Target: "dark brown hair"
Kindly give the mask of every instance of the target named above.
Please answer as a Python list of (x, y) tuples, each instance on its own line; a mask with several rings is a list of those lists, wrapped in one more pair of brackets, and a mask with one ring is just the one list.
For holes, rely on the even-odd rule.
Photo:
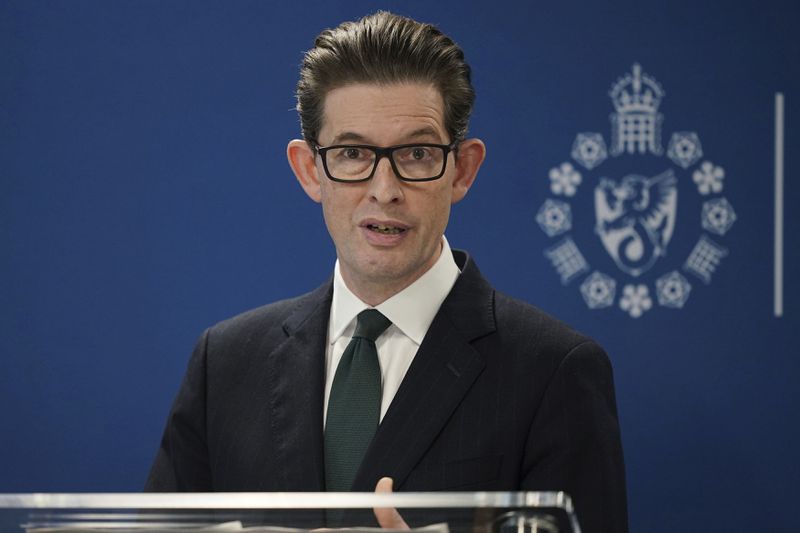
[(303, 137), (310, 143), (316, 140), (322, 124), (325, 97), (329, 91), (353, 83), (387, 84), (409, 82), (431, 83), (439, 90), (444, 102), (444, 121), (452, 143), (463, 140), (466, 134), (475, 96), (471, 81), (471, 71), (461, 48), (435, 26), (384, 11), (380, 11), (353, 22), (345, 22), (333, 29), (327, 29), (319, 34), (312, 49), (306, 52), (301, 67), (296, 96)]

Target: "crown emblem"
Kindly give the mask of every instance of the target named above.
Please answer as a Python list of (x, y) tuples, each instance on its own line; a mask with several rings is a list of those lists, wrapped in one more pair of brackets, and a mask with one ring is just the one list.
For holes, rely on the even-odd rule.
[(609, 93), (616, 111), (611, 115), (612, 131), (612, 140), (611, 153), (616, 156), (626, 152), (630, 154), (638, 153), (643, 154), (649, 152), (658, 156), (662, 153), (661, 142), (661, 124), (663, 117), (658, 111), (664, 92), (660, 84), (652, 77), (642, 72), (640, 64), (634, 64), (631, 73), (625, 75), (616, 82)]

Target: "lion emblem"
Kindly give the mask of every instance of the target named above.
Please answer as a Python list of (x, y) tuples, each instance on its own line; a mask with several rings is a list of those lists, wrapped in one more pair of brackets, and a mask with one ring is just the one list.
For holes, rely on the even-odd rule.
[(673, 234), (677, 207), (677, 181), (671, 169), (651, 178), (638, 175), (626, 175), (620, 183), (602, 177), (594, 192), (596, 221), (595, 230), (607, 251), (620, 269), (634, 277), (639, 276), (653, 266), (659, 257), (666, 255), (666, 248)]

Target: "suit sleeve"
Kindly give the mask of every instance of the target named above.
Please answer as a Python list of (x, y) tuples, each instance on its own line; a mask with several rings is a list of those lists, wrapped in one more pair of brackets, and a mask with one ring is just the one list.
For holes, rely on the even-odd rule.
[(208, 329), (198, 341), (191, 357), (186, 374), (168, 417), (165, 429), (157, 455), (145, 486), (146, 492), (204, 492), (213, 490), (209, 464), (209, 457), (206, 436), (206, 364), (208, 336)]
[(523, 467), (522, 486), (524, 490), (563, 490), (571, 496), (583, 533), (623, 533), (628, 531), (625, 474), (611, 365), (605, 352), (594, 342), (586, 341), (572, 349), (554, 372), (532, 424), (528, 439)]

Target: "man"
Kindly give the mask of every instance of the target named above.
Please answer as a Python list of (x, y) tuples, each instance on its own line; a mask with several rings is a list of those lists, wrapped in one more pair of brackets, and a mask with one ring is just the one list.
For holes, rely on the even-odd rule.
[[(161, 491), (373, 491), (381, 478), (392, 478), (395, 490), (560, 490), (572, 495), (584, 531), (627, 531), (625, 480), (610, 363), (600, 346), (535, 308), (494, 291), (465, 252), (452, 251), (443, 235), (452, 205), (467, 195), (486, 153), (482, 141), (464, 138), (475, 95), (461, 49), (433, 26), (381, 12), (321, 33), (303, 61), (297, 94), (304, 139), (288, 143), (289, 164), (308, 197), (319, 203), (338, 255), (332, 280), (309, 294), (256, 309), (212, 327), (200, 338), (174, 406), (146, 488)], [(392, 490), (391, 480), (382, 480), (378, 490)]]

